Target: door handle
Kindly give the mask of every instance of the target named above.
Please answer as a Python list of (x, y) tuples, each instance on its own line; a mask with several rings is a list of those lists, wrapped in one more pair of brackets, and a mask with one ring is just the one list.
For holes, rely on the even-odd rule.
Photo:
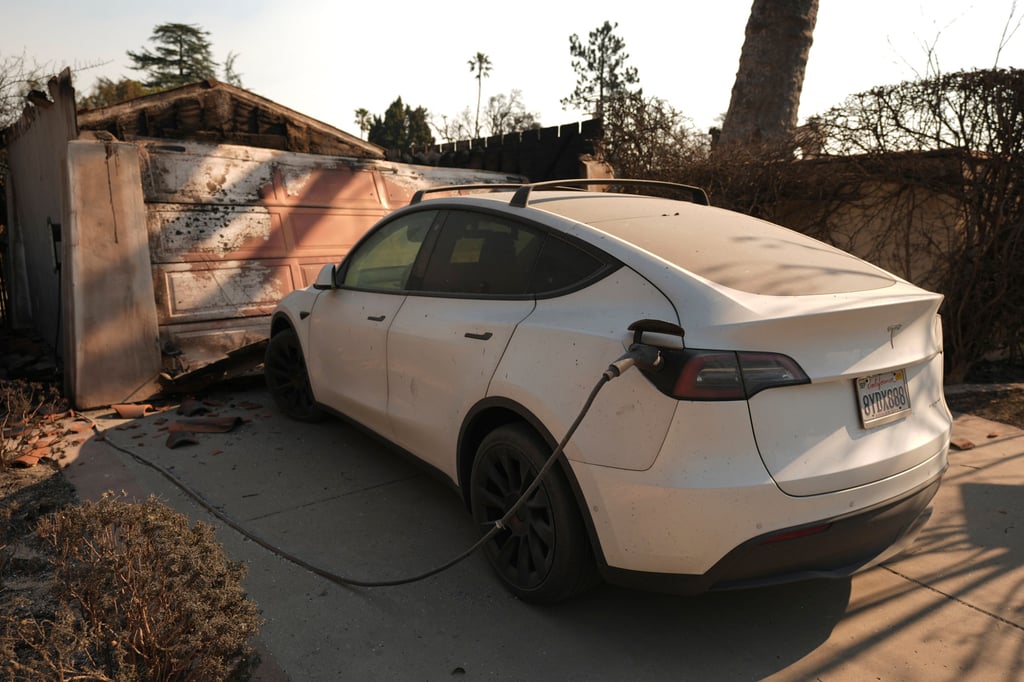
[(485, 341), (490, 339), (494, 335), (490, 332), (478, 333), (465, 332), (465, 337), (470, 339), (481, 340)]
[(381, 315), (377, 316), (368, 316), (368, 320), (377, 322), (382, 321), (384, 320), (386, 316), (384, 315)]

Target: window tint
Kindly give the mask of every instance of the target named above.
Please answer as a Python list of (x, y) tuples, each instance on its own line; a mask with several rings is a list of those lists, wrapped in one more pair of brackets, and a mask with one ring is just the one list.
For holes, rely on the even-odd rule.
[(589, 253), (557, 237), (549, 236), (542, 246), (529, 287), (531, 293), (542, 294), (564, 289), (580, 282), (593, 274), (605, 264)]
[(423, 291), (475, 295), (513, 296), (526, 294), (533, 266), (542, 242), (542, 234), (536, 229), (492, 215), (463, 211), (450, 211), (440, 231), (437, 242), (429, 261), (420, 287)]
[(437, 211), (421, 211), (402, 216), (381, 227), (358, 246), (356, 251), (349, 256), (342, 285), (346, 287), (380, 290), (401, 290), (405, 288), (413, 265), (427, 233), (436, 216)]

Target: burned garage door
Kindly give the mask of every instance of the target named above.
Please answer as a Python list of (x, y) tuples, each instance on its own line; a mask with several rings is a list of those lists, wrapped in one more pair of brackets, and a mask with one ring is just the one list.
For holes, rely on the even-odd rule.
[(151, 143), (142, 146), (142, 174), (160, 339), (166, 373), (174, 377), (220, 359), (233, 350), (267, 337), (269, 330), (269, 316), (277, 302), (291, 290), (309, 285), (324, 264), (338, 262), (373, 223), (391, 210), (406, 205), (416, 189), (448, 183), (515, 180), (504, 175), (467, 170), (440, 169), (342, 157), (330, 157), (224, 145)]

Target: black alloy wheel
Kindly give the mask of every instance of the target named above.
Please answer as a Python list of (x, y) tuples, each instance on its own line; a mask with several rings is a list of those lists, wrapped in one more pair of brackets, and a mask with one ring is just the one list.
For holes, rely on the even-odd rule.
[(264, 363), (264, 375), (269, 390), (279, 409), (288, 416), (299, 421), (314, 422), (323, 419), (325, 414), (318, 406), (313, 397), (300, 341), (295, 331), (289, 328), (272, 336), (267, 346)]
[[(564, 599), (589, 586), (596, 571), (582, 520), (565, 476), (556, 465), (547, 475), (545, 480), (501, 531), (485, 547), (485, 552), (492, 566), (504, 583), (516, 596), (528, 601), (549, 603)], [(475, 520), (488, 529), (512, 507), (530, 484), (550, 453), (544, 441), (525, 424), (511, 424), (500, 427), (487, 435), (479, 447), (471, 475), (470, 488), (471, 509)]]

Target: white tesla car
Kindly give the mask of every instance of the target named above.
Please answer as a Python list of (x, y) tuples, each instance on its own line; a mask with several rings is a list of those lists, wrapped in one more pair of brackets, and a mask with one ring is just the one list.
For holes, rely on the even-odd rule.
[(344, 415), (438, 469), (457, 486), (476, 520), (486, 527), (502, 519), (575, 421), (595, 381), (633, 343), (657, 349), (658, 361), (624, 373), (597, 396), (548, 476), (484, 548), (498, 576), (517, 596), (534, 601), (558, 601), (594, 583), (597, 576), (618, 584), (685, 594), (823, 576), (846, 576), (884, 560), (906, 545), (923, 523), (946, 466), (952, 420), (942, 390), (941, 298), (864, 261), (786, 228), (710, 206), (702, 190), (679, 185), (684, 200), (601, 190), (655, 186), (663, 193), (667, 183), (586, 180), (540, 183), (479, 193), (470, 188), (423, 192), (373, 227), (338, 266), (326, 266), (313, 286), (287, 295), (274, 313), (265, 366), (269, 388), (282, 410), (296, 419), (316, 419), (326, 411)]

